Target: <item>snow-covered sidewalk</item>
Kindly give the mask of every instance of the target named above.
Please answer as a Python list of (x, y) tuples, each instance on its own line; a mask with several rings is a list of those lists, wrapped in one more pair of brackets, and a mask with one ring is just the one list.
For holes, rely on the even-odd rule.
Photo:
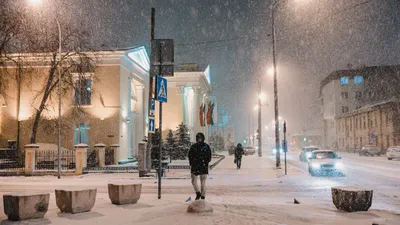
[[(290, 176), (282, 176), (283, 170), (274, 170), (274, 163), (265, 156), (261, 158), (255, 155), (243, 157), (243, 166), (241, 170), (236, 170), (232, 155), (225, 158), (215, 169), (210, 171), (210, 175), (207, 181), (207, 189), (206, 200), (211, 203), (215, 211), (211, 214), (187, 214), (185, 200), (190, 196), (195, 197), (189, 179), (162, 179), (162, 200), (157, 200), (157, 180), (153, 178), (139, 179), (137, 174), (91, 174), (78, 177), (63, 177), (60, 181), (55, 177), (0, 177), (0, 193), (29, 190), (51, 192), (50, 207), (45, 219), (29, 221), (19, 224), (75, 224), (116, 224), (120, 225), (129, 224), (151, 225), (166, 224), (241, 224), (294, 224), (298, 225), (313, 224), (350, 224), (358, 225), (371, 224), (375, 221), (381, 224), (399, 224), (400, 218), (396, 213), (400, 212), (400, 206), (393, 205), (392, 210), (385, 210), (378, 204), (373, 205), (370, 211), (357, 213), (345, 213), (336, 210), (331, 201), (330, 190), (326, 185), (327, 180), (321, 179), (315, 179), (315, 183), (305, 184), (302, 180), (305, 174), (289, 166)], [(98, 193), (95, 206), (91, 212), (73, 215), (61, 214), (55, 204), (54, 188), (79, 187), (98, 188)], [(121, 181), (143, 184), (142, 195), (137, 205), (116, 206), (111, 204), (107, 192), (107, 183)], [(173, 170), (182, 175), (189, 176), (189, 171), (183, 170)], [(0, 220), (6, 219), (2, 209), (0, 209)], [(295, 197), (302, 204), (292, 204)], [(4, 220), (1, 224), (16, 224)], [(4, 207), (1, 200), (0, 208)]]

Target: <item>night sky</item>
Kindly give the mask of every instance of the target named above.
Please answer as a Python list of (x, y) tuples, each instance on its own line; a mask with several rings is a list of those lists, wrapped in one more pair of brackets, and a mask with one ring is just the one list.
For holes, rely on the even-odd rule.
[[(268, 96), (268, 107), (263, 107), (263, 124), (271, 127), (273, 116), (272, 78), (267, 75), (267, 68), (272, 66), (272, 50), (270, 33), (271, 29), (269, 1), (263, 0), (160, 0), (156, 1), (134, 0), (67, 0), (63, 1), (50, 1), (43, 14), (57, 12), (63, 20), (77, 24), (91, 33), (93, 47), (99, 49), (116, 49), (142, 45), (149, 46), (150, 28), (150, 7), (156, 7), (156, 38), (170, 38), (175, 40), (175, 63), (188, 63), (211, 64), (214, 73), (212, 78), (215, 93), (220, 105), (225, 105), (232, 117), (232, 122), (236, 127), (237, 139), (242, 140), (247, 132), (249, 114), (255, 117), (254, 107), (256, 103), (257, 92), (256, 85), (259, 76), (262, 76), (262, 89)], [(304, 129), (322, 128), (321, 103), (318, 98), (320, 82), (324, 77), (335, 70), (348, 68), (349, 63), (354, 68), (363, 66), (400, 64), (400, 0), (281, 0), (276, 13), (279, 94), (280, 115), (288, 121), (288, 129), (290, 133), (297, 133)]]

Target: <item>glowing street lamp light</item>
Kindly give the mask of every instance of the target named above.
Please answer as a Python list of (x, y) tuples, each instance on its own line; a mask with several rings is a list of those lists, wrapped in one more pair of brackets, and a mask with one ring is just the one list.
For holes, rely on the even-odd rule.
[(268, 68), (267, 73), (269, 76), (273, 76), (274, 74), (274, 69), (275, 68), (272, 67)]
[(41, 5), (42, 4), (42, 0), (29, 0), (29, 3), (34, 6)]
[(260, 93), (259, 96), (258, 96), (261, 101), (264, 101), (266, 98), (267, 97), (265, 93)]

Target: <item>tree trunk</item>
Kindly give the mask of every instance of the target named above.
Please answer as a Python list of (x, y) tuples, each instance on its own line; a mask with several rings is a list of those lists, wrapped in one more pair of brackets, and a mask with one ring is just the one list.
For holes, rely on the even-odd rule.
[(43, 97), (38, 110), (37, 110), (35, 118), (33, 123), (32, 132), (30, 140), (31, 145), (36, 143), (37, 133), (37, 131), (39, 126), (40, 118), (41, 120), (41, 115), (46, 106), (47, 101), (54, 88), (55, 88), (58, 82), (58, 80), (52, 84), (53, 82), (55, 72), (55, 68), (53, 67), (57, 66), (53, 63), (52, 62), (52, 67), (50, 70), (49, 78), (48, 78), (45, 89)]

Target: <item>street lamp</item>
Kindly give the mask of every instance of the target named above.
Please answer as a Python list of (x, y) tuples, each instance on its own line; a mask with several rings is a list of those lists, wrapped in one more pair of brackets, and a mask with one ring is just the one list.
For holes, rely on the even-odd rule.
[[(58, 56), (59, 60), (58, 73), (58, 102), (59, 100), (58, 109), (58, 159), (58, 179), (60, 179), (61, 175), (61, 152), (62, 154), (61, 148), (62, 144), (61, 127), (61, 116), (62, 96), (62, 81), (61, 77), (62, 57), (62, 40), (61, 27), (59, 22), (56, 16), (54, 16), (54, 18), (57, 24), (59, 36), (59, 50), (58, 48), (59, 53)], [(31, 4), (35, 6), (40, 5), (42, 4), (42, 0), (29, 0)]]
[(273, 56), (273, 71), (274, 91), (274, 102), (275, 122), (275, 143), (277, 151), (276, 154), (276, 167), (280, 169), (280, 145), (279, 128), (279, 124), (278, 120), (279, 116), (278, 105), (278, 88), (277, 80), (276, 59), (276, 50), (275, 29), (275, 20), (274, 11), (279, 1), (275, 0), (272, 4), (271, 7), (271, 11), (272, 31), (272, 36), (273, 52), (272, 50)]
[(273, 67), (269, 68), (268, 67), (267, 73), (268, 75), (273, 76), (274, 75), (274, 71), (275, 71)]

